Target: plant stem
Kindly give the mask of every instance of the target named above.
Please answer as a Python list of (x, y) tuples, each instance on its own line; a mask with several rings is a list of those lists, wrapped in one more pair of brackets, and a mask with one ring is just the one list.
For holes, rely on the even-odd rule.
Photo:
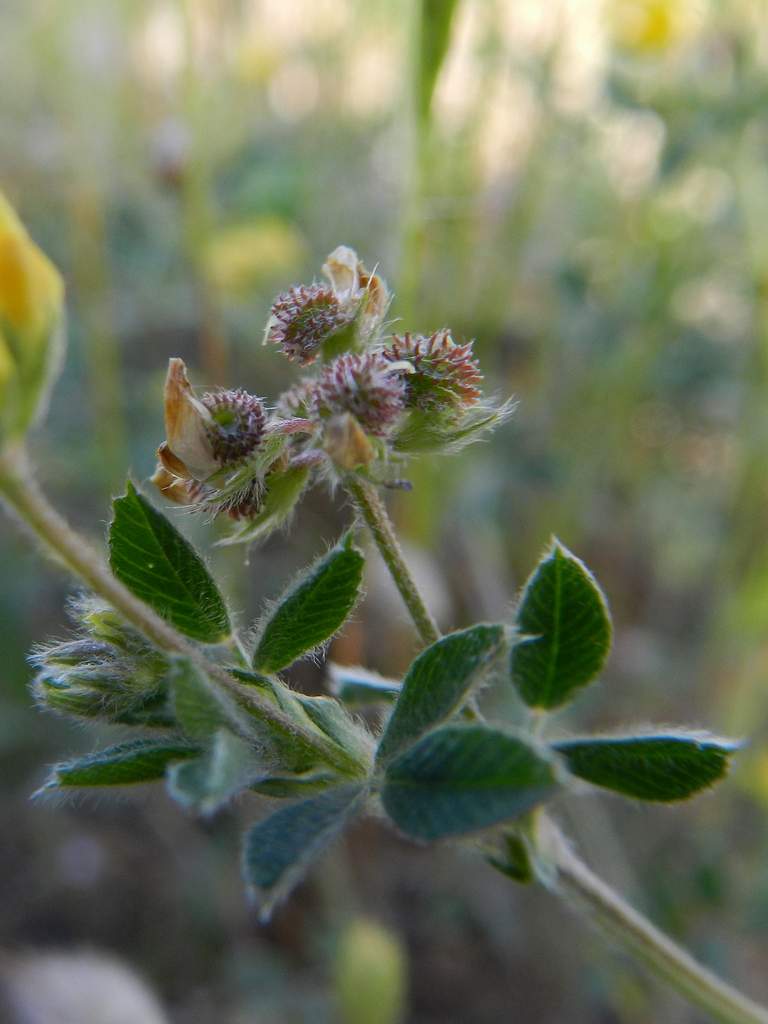
[(259, 717), (314, 748), (323, 761), (344, 773), (361, 773), (362, 767), (341, 749), (318, 734), (305, 729), (266, 700), (252, 688), (239, 683), (222, 667), (213, 663), (146, 604), (134, 596), (111, 572), (103, 560), (87, 541), (75, 532), (48, 500), (35, 482), (23, 448), (12, 448), (0, 453), (0, 497), (41, 543), (44, 549), (91, 590), (103, 598), (159, 649), (188, 659), (208, 678), (228, 691), (239, 701), (247, 704)]
[(617, 943), (690, 1002), (725, 1024), (768, 1024), (768, 1011), (716, 976), (628, 904), (590, 869), (578, 856), (554, 822), (542, 813), (538, 828), (538, 845), (544, 859), (539, 879), (552, 891), (569, 901), (603, 931), (612, 941)]
[(373, 485), (356, 475), (350, 475), (346, 481), (346, 486), (357, 508), (371, 532), (380, 553), (407, 607), (420, 638), (426, 647), (440, 639), (440, 632), (420, 593), (417, 585), (405, 561), (391, 521), (384, 505)]
[[(626, 902), (582, 862), (554, 822), (541, 811), (536, 832), (536, 857), (539, 880), (552, 891), (573, 904), (612, 939), (690, 1002), (725, 1024), (768, 1024), (768, 1010), (755, 1003), (712, 973)], [(385, 508), (372, 486), (358, 477), (349, 477), (347, 487), (371, 532), (410, 613), (423, 642), (428, 645), (439, 638), (439, 633), (404, 559)]]

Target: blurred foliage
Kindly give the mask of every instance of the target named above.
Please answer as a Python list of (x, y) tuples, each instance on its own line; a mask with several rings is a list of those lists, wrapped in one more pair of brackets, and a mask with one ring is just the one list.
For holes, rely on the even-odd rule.
[[(112, 0), (29, 0), (0, 8), (0, 179), (36, 239), (66, 274), (71, 350), (46, 431), (34, 441), (43, 477), (77, 523), (101, 535), (109, 496), (129, 465), (139, 478), (150, 473), (162, 431), (161, 389), (167, 356), (182, 355), (206, 384), (225, 383), (272, 397), (289, 381), (289, 367), (259, 344), (272, 294), (309, 274), (339, 242), (352, 245), (390, 281), (404, 329), (452, 328), (458, 340), (474, 337), (490, 388), (519, 397), (518, 415), (491, 443), (453, 459), (414, 467), (414, 493), (395, 495), (394, 509), (446, 625), (502, 614), (552, 531), (587, 560), (612, 596), (617, 644), (605, 676), (614, 718), (688, 719), (751, 739), (731, 787), (686, 809), (688, 827), (656, 810), (632, 814), (606, 803), (604, 835), (579, 836), (597, 866), (677, 935), (765, 1001), (768, 981), (751, 971), (768, 953), (768, 700), (768, 170), (768, 25), (761, 0), (460, 0), (418, 133), (413, 66), (419, 22), (408, 0)], [(63, 602), (71, 586), (5, 524), (0, 528), (2, 673), (0, 751), (8, 785), (1, 809), (15, 836), (4, 867), (2, 943), (100, 941), (145, 966), (182, 1022), (322, 1020), (327, 1008), (335, 936), (350, 899), (375, 915), (384, 906), (409, 948), (413, 1021), (496, 1021), (512, 1002), (538, 1021), (559, 1021), (568, 994), (586, 993), (568, 1020), (682, 1021), (680, 1008), (583, 941), (565, 916), (544, 923), (539, 895), (500, 893), (491, 873), (465, 889), (460, 861), (419, 862), (419, 854), (367, 827), (306, 897), (262, 933), (240, 902), (238, 878), (224, 876), (238, 829), (226, 814), (204, 827), (148, 804), (53, 810), (25, 804), (44, 762), (87, 748), (87, 737), (31, 710), (24, 657), (34, 638), (64, 630)], [(348, 513), (314, 494), (287, 535), (252, 553), (246, 589), (229, 595), (249, 615), (346, 520)], [(388, 591), (373, 577), (359, 623), (335, 644), (334, 658), (395, 674), (409, 661), (411, 638)], [(600, 688), (581, 703), (576, 724), (607, 723)], [(219, 575), (235, 581), (242, 554), (218, 550)], [(317, 693), (323, 682), (310, 666), (296, 683)], [(181, 835), (192, 860), (179, 868), (173, 851)], [(168, 920), (173, 948), (157, 941)], [(90, 907), (114, 906), (101, 922)]]

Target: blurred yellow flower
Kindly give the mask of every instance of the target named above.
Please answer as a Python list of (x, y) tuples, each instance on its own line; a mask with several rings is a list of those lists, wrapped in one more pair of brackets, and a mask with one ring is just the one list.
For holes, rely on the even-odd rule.
[(306, 256), (305, 242), (298, 230), (289, 223), (275, 217), (266, 217), (223, 228), (214, 234), (207, 244), (203, 257), (204, 268), (207, 277), (214, 287), (225, 293), (243, 294), (263, 284), (291, 276), (298, 272)]
[(606, 0), (609, 30), (616, 44), (628, 50), (648, 53), (666, 50), (688, 36), (698, 21), (698, 9), (692, 0)]
[(5, 441), (21, 436), (29, 428), (44, 405), (49, 388), (59, 364), (63, 343), (63, 283), (58, 271), (31, 239), (6, 197), (0, 191), (0, 440)]

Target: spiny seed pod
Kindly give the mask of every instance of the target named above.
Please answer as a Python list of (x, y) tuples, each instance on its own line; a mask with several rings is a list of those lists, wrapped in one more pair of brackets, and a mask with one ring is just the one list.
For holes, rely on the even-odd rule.
[(343, 354), (326, 366), (314, 385), (313, 408), (315, 416), (323, 420), (346, 413), (351, 413), (365, 430), (373, 436), (384, 437), (393, 429), (405, 406), (405, 384), (394, 368), (378, 354), (369, 352), (362, 354)]
[(211, 419), (207, 426), (207, 432), (214, 457), (222, 468), (233, 467), (248, 457), (260, 444), (264, 435), (266, 416), (262, 401), (242, 389), (204, 393), (200, 402), (209, 411)]
[(341, 302), (332, 287), (315, 284), (294, 287), (279, 295), (272, 306), (265, 333), (265, 341), (279, 345), (289, 360), (305, 365), (314, 361), (322, 345), (354, 320), (357, 312), (357, 303)]
[(381, 350), (381, 356), (388, 362), (401, 368), (406, 390), (405, 400), (407, 408), (425, 410), (460, 410), (476, 404), (482, 395), (478, 385), (483, 381), (479, 365), (472, 352), (472, 342), (457, 346), (448, 330), (444, 329), (429, 336), (406, 334), (393, 336), (389, 344)]

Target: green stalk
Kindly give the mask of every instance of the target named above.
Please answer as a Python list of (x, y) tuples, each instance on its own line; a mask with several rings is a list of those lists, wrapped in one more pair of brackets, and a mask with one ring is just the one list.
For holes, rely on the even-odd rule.
[(352, 757), (317, 733), (304, 729), (250, 687), (240, 684), (223, 668), (208, 660), (197, 648), (154, 612), (152, 608), (134, 596), (112, 573), (99, 555), (84, 538), (78, 535), (50, 503), (36, 483), (23, 448), (7, 449), (0, 454), (0, 498), (37, 539), (45, 551), (95, 593), (104, 599), (158, 648), (168, 653), (185, 657), (208, 678), (251, 707), (262, 719), (313, 748), (324, 762), (345, 774), (361, 774), (362, 768)]
[(406, 563), (391, 521), (385, 507), (374, 486), (359, 476), (351, 475), (345, 480), (345, 485), (363, 519), (370, 530), (377, 547), (410, 614), (423, 645), (428, 646), (440, 639), (440, 632), (422, 597)]
[[(555, 824), (542, 812), (539, 816), (534, 856), (540, 882), (575, 907), (609, 937), (692, 1004), (700, 1008), (721, 1024), (768, 1024), (768, 1011), (716, 976), (634, 909), (584, 864)], [(372, 486), (358, 477), (348, 477), (346, 485), (371, 532), (425, 645), (434, 642), (439, 634), (402, 554), (385, 507)]]

